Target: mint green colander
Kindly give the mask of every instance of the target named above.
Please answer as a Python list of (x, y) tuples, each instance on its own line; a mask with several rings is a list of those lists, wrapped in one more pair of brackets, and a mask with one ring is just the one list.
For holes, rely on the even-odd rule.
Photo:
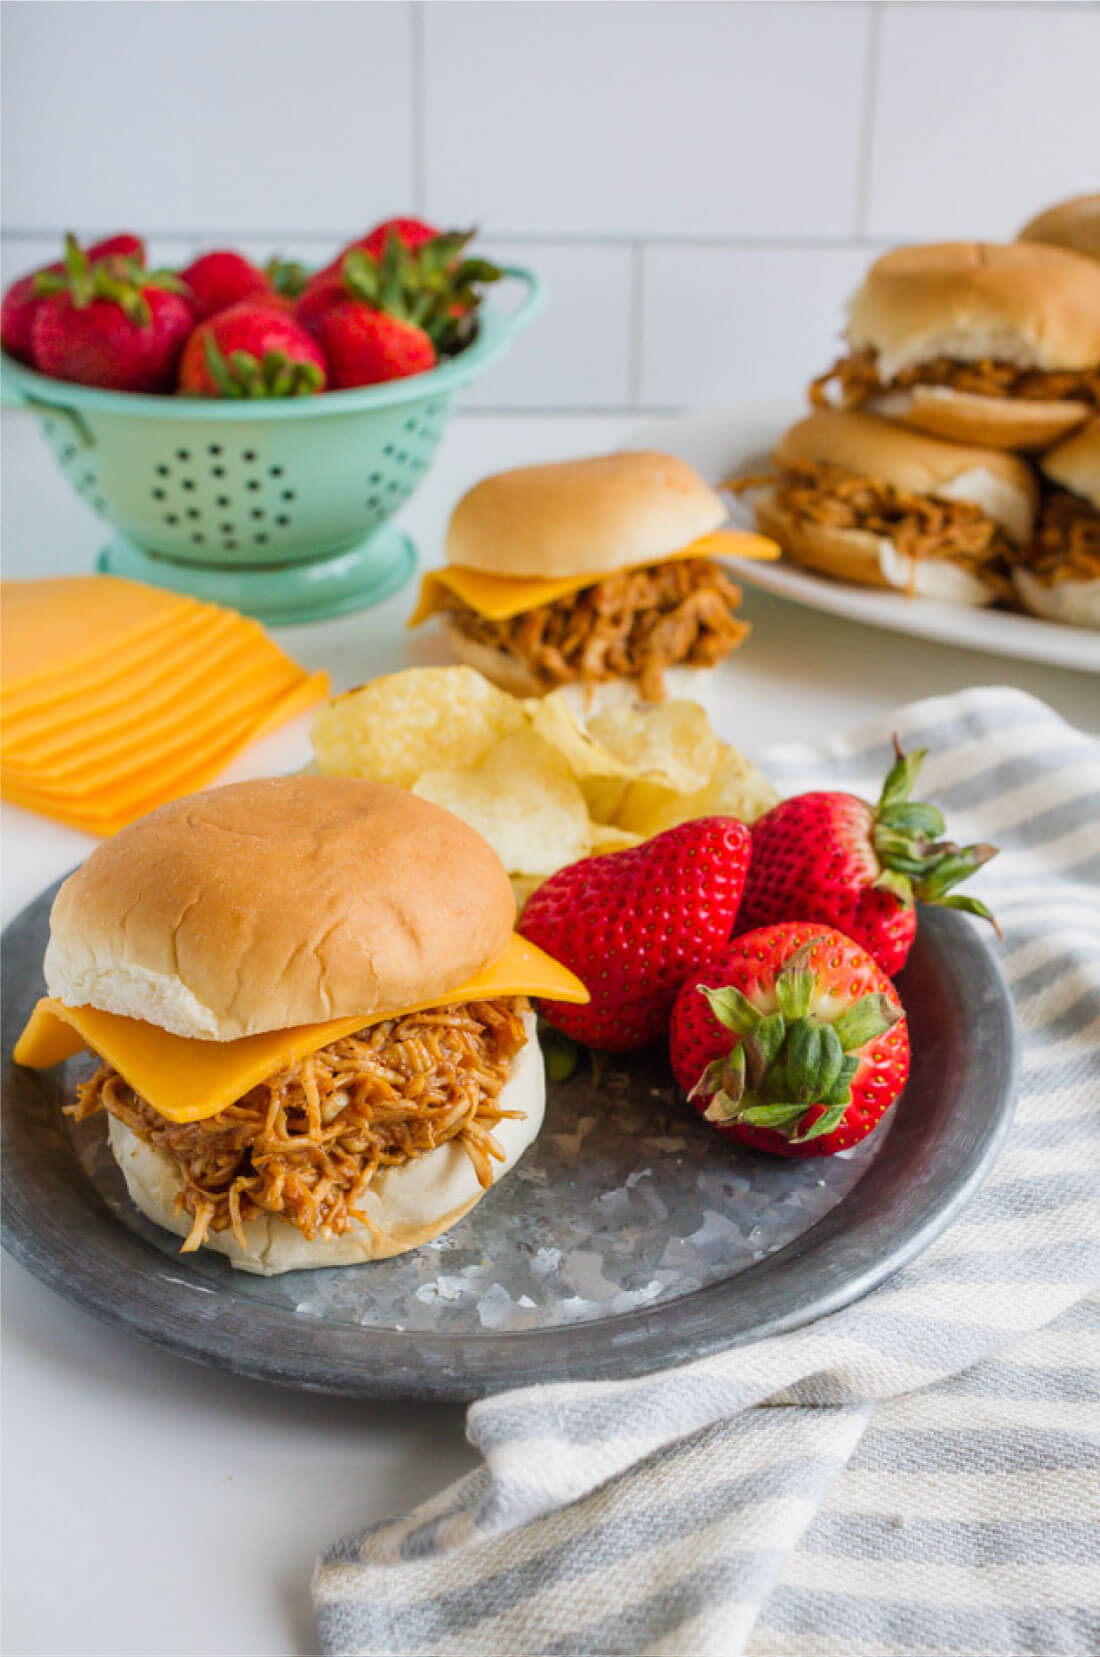
[(98, 569), (228, 604), (273, 625), (316, 620), (375, 603), (397, 590), (412, 573), (417, 558), (411, 540), (390, 521), (428, 472), (457, 388), (471, 381), (506, 349), (514, 335), (540, 308), (543, 293), (537, 277), (520, 267), (503, 272), (527, 288), (519, 307), (509, 313), (488, 302), (480, 312), (478, 337), (464, 352), (428, 373), (371, 387), (284, 400), (232, 401), (120, 393), (53, 380), (3, 356), (3, 401), (34, 413), (69, 483), (117, 532), (98, 559)]

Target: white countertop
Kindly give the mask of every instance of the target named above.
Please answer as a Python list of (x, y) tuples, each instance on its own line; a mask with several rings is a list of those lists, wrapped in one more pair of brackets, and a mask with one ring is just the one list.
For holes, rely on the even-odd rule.
[[(158, 1657), (171, 1652), (196, 1657), (300, 1657), (314, 1650), (308, 1584), (314, 1550), (343, 1532), (419, 1502), (473, 1466), (460, 1407), (362, 1403), (289, 1393), (192, 1365), (107, 1330), (48, 1291), (5, 1258), (3, 1268), (3, 1651), (14, 1657)], [(1100, 699), (1096, 677), (943, 646), (859, 626), (749, 591), (743, 608), (755, 632), (724, 672), (719, 691), (722, 733), (753, 755), (770, 741), (835, 732), (913, 698), (980, 683), (1012, 683), (1035, 693), (1085, 729), (1100, 729)], [(646, 442), (677, 448), (674, 424), (627, 417), (470, 417), (450, 426), (434, 469), (402, 517), (428, 563), (436, 561), (442, 523), (457, 494), (480, 474), (506, 465)], [(103, 528), (65, 485), (30, 418), (4, 414), (3, 572), (9, 577), (85, 572), (105, 537)], [(327, 667), (337, 690), (411, 662), (447, 659), (430, 634), (404, 634), (405, 592), (372, 611), (280, 633), (280, 642), (310, 668)], [(92, 849), (88, 838), (4, 806), (3, 923)], [(303, 719), (246, 754), (226, 777), (289, 770), (309, 756)], [(731, 423), (731, 455), (745, 451), (746, 422)]]

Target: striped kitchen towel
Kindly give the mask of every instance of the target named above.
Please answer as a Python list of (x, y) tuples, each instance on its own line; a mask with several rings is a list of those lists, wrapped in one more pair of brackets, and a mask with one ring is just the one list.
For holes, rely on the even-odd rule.
[(985, 688), (918, 703), (828, 746), (782, 746), (764, 761), (783, 792), (835, 785), (874, 798), (896, 730), (909, 748), (930, 748), (920, 792), (943, 806), (960, 840), (994, 839), (1003, 852), (974, 882), (1006, 930), (1001, 956), (1024, 1032), (1022, 1091), (1012, 1133), (989, 1179), (956, 1224), (900, 1273), (865, 1299), (811, 1326), (639, 1379), (529, 1387), (482, 1400), (470, 1408), (467, 1433), (484, 1458), (478, 1470), (414, 1512), (337, 1542), (318, 1561), (313, 1593), (325, 1657), (734, 1657), (903, 1657), (920, 1652), (970, 1657), (1093, 1657), (1100, 1648), (1100, 963), (1100, 748), (1035, 699), (1011, 689)]

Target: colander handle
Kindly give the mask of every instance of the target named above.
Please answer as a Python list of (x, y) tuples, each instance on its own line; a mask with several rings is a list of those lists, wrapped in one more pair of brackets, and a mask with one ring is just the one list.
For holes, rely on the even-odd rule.
[(521, 282), (527, 290), (514, 310), (502, 316), (501, 321), (505, 329), (510, 333), (524, 327), (534, 319), (541, 309), (545, 299), (545, 286), (541, 279), (532, 271), (524, 267), (501, 266), (501, 273), (503, 278)]
[(32, 413), (41, 418), (51, 418), (63, 420), (70, 426), (74, 439), (80, 448), (87, 449), (95, 446), (95, 438), (82, 417), (74, 410), (64, 405), (35, 398), (29, 395), (6, 374), (0, 373), (0, 403), (3, 407)]

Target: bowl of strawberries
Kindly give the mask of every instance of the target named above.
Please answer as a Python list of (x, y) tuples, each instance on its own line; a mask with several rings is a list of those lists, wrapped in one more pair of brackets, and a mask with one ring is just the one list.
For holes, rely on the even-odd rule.
[[(206, 252), (182, 270), (150, 268), (141, 238), (123, 233), (83, 248), (69, 236), (62, 259), (15, 282), (4, 294), (1, 325), (3, 403), (33, 412), (71, 486), (116, 530), (98, 560), (98, 568), (230, 605), (274, 625), (310, 621), (379, 602), (403, 585), (415, 567), (415, 547), (391, 519), (424, 479), (456, 393), (498, 357), (541, 304), (540, 282), (524, 268), (500, 268), (470, 251), (472, 233), (441, 231), (417, 219), (395, 218), (375, 226), (316, 271), (275, 259), (262, 268), (230, 249)], [(524, 285), (522, 301), (511, 310), (484, 301), (487, 290), (507, 278)]]

